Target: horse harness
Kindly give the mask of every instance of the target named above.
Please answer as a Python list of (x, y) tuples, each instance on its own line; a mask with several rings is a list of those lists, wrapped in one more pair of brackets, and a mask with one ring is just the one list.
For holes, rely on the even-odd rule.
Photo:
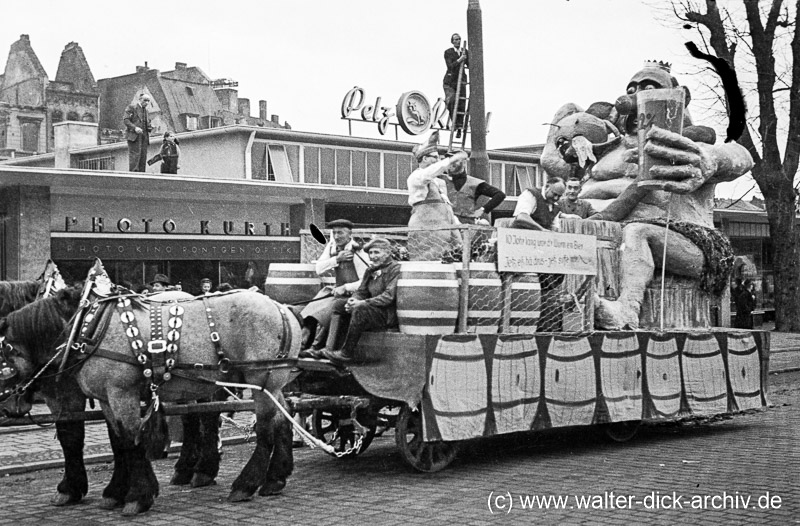
[[(234, 361), (227, 357), (220, 337), (210, 299), (204, 296), (202, 300), (210, 338), (218, 359), (216, 364), (178, 362), (185, 309), (181, 304), (196, 299), (176, 300), (165, 302), (145, 300), (148, 311), (150, 327), (150, 339), (147, 343), (136, 321), (131, 299), (132, 295), (104, 297), (91, 303), (83, 319), (77, 341), (72, 347), (79, 352), (78, 356), (81, 361), (96, 356), (140, 366), (146, 382), (146, 388), (155, 404), (154, 409), (158, 409), (158, 389), (175, 376), (190, 380), (209, 383), (216, 381), (195, 374), (202, 371), (211, 371), (226, 377), (232, 373), (244, 370), (252, 371), (262, 369), (269, 370), (297, 365), (296, 360), (287, 358), (292, 346), (292, 333), (285, 306), (276, 303), (282, 322), (282, 330), (279, 336), (280, 347), (274, 359), (247, 361)], [(105, 349), (100, 346), (113, 316), (115, 310), (127, 337), (131, 354)], [(112, 300), (116, 300), (116, 309), (110, 309)], [(163, 320), (165, 304), (167, 317), (165, 325)]]

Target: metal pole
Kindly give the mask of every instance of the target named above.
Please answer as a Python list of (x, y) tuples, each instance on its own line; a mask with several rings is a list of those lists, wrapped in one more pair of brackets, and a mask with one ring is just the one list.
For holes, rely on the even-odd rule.
[(467, 12), (467, 18), (468, 40), (470, 44), (469, 68), (471, 77), (469, 99), (469, 117), (471, 124), (471, 140), (470, 175), (489, 182), (489, 161), (486, 149), (486, 116), (484, 90), (483, 52), (482, 33), (482, 15), (479, 0), (469, 0)]
[(470, 259), (471, 255), (472, 231), (468, 228), (462, 231), (462, 272), (459, 299), (459, 312), (461, 315), (459, 319), (458, 333), (467, 333), (469, 288)]

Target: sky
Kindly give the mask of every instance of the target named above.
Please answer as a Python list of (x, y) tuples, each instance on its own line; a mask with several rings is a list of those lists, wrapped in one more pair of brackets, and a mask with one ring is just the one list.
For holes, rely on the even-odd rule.
[[(442, 95), (443, 54), (454, 31), (468, 40), (466, 16), (467, 0), (243, 0), (230, 3), (204, 0), (114, 2), (91, 0), (41, 0), (34, 2), (14, 2), (4, 6), (4, 22), (0, 31), (0, 53), (25, 33), (50, 78), (54, 80), (61, 51), (68, 42), (79, 42), (97, 80), (132, 73), (138, 64), (168, 72), (177, 61), (199, 67), (211, 77), (236, 79), (240, 97), (250, 98), (252, 112), (258, 114), (258, 99), (268, 101), (268, 114), (276, 114), (296, 130), (347, 135), (349, 125), (339, 116), (344, 95), (356, 85), (364, 89), (369, 105), (381, 96), (382, 105), (393, 106), (402, 93), (419, 89), (432, 103)], [(559, 107), (569, 101), (585, 107), (596, 101), (615, 101), (644, 60), (655, 59), (673, 63), (673, 74), (695, 92), (699, 78), (687, 74), (698, 66), (683, 46), (686, 41), (697, 38), (696, 33), (671, 27), (643, 0), (481, 0), (482, 14), (486, 111), (492, 112), (487, 139), (488, 149), (543, 143), (548, 124)], [(749, 177), (718, 187), (718, 195), (738, 197), (753, 185)], [(376, 124), (352, 123), (353, 135), (379, 138)], [(400, 140), (419, 141), (400, 132)], [(725, 126), (715, 126), (723, 137)]]

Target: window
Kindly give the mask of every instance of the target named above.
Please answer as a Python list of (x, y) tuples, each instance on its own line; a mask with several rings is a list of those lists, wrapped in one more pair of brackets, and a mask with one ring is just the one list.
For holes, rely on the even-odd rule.
[(365, 162), (366, 154), (362, 151), (352, 151), (352, 186), (362, 187), (366, 185), (366, 169)]
[(67, 112), (67, 116), (66, 120), (71, 121), (80, 121), (80, 117), (78, 113), (74, 111)]
[(28, 152), (39, 152), (39, 139), (40, 123), (37, 121), (20, 119), (20, 124), (22, 139), (21, 150)]
[(269, 145), (268, 150), (268, 180), (273, 180), (278, 182), (289, 183), (293, 182), (292, 173), (288, 158), (286, 152), (285, 147), (281, 145)]
[(194, 131), (198, 129), (198, 115), (193, 115), (185, 114), (185, 125), (186, 129), (190, 131)]
[(327, 148), (320, 148), (320, 168), (321, 178), (320, 183), (325, 184), (333, 185), (336, 183), (335, 176), (335, 154), (333, 149)]
[(81, 119), (84, 122), (91, 122), (89, 123), (95, 122), (94, 116), (91, 113), (87, 112), (86, 114), (85, 112)]
[(51, 119), (53, 123), (55, 123), (60, 122), (64, 120), (64, 116), (62, 111), (60, 110), (55, 110), (52, 112)]
[(336, 155), (336, 183), (340, 186), (351, 186), (351, 181), (350, 150), (342, 150), (340, 149), (335, 151)]
[(381, 170), (381, 157), (380, 153), (374, 152), (369, 152), (367, 155), (367, 186), (375, 188), (380, 188), (381, 186), (380, 180)]
[(388, 153), (384, 153), (384, 188), (389, 189), (398, 189), (398, 179), (397, 166), (398, 154)]
[(536, 187), (536, 181), (533, 167), (519, 166), (515, 166), (515, 171), (518, 191), (516, 195), (517, 195), (526, 189)]
[(186, 86), (186, 91), (187, 95), (192, 96), (194, 96), (194, 92), (192, 87), (188, 86)]
[(210, 116), (204, 116), (201, 120), (203, 129), (207, 129), (211, 128), (220, 127), (222, 124), (222, 119), (218, 117)]
[(320, 182), (319, 175), (319, 148), (315, 147), (304, 147), (304, 181), (307, 183), (317, 184)]

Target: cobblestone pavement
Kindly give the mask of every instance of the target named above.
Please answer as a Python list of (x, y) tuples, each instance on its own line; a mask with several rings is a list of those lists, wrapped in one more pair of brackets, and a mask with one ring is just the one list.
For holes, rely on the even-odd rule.
[[(230, 504), (225, 501), (230, 485), (252, 452), (252, 443), (226, 447), (217, 486), (195, 489), (167, 485), (175, 457), (154, 462), (162, 492), (151, 512), (127, 521), (116, 513), (98, 509), (99, 496), (112, 475), (110, 463), (89, 465), (90, 491), (83, 504), (55, 509), (47, 503), (61, 477), (61, 469), (47, 469), (0, 477), (3, 511), (0, 524), (168, 524), (172, 526), (204, 524), (285, 524), (290, 525), (368, 523), (385, 525), (434, 524), (776, 524), (800, 524), (800, 477), (796, 476), (800, 458), (800, 407), (797, 402), (800, 391), (800, 371), (771, 376), (771, 410), (711, 422), (645, 427), (633, 441), (623, 444), (600, 441), (596, 430), (586, 428), (535, 434), (514, 435), (471, 443), (447, 470), (433, 474), (415, 474), (402, 462), (390, 435), (379, 438), (357, 459), (338, 460), (307, 448), (295, 450), (296, 469), (281, 497), (257, 497), (248, 503)], [(591, 509), (580, 509), (580, 499), (587, 499)], [(8, 433), (0, 436), (5, 444)]]

